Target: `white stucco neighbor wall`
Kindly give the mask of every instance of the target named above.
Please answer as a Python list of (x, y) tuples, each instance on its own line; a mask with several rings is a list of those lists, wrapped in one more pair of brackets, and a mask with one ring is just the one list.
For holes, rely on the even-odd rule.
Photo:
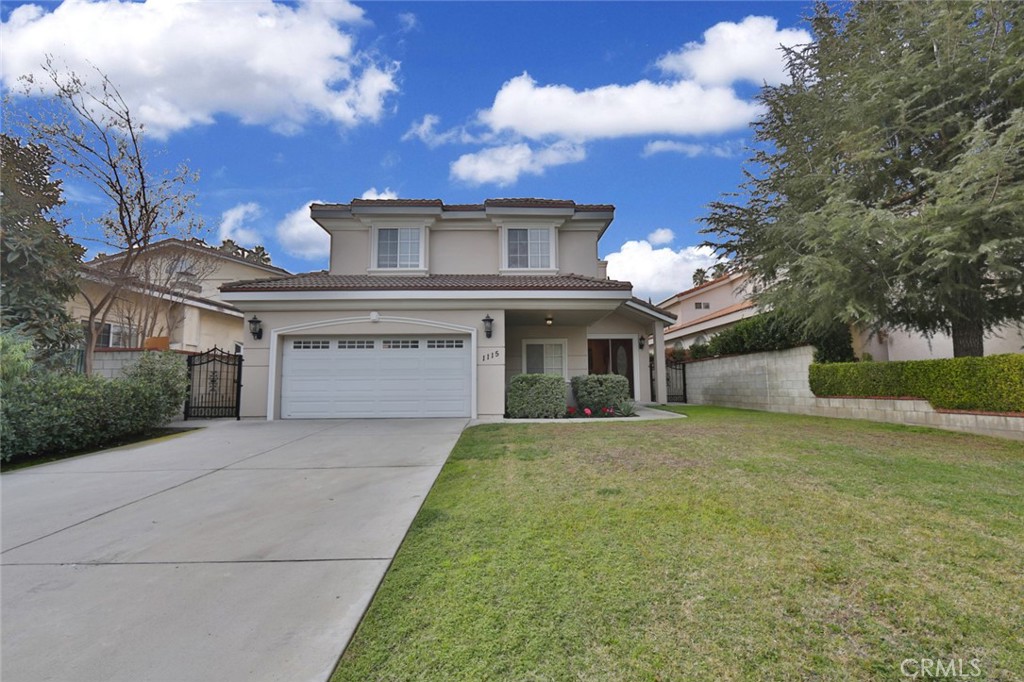
[(964, 413), (938, 412), (925, 400), (846, 398), (817, 398), (810, 390), (807, 369), (813, 358), (813, 348), (806, 346), (789, 350), (710, 359), (688, 363), (686, 367), (687, 399), (690, 404), (704, 404), (830, 417), (858, 419), (929, 427), (1001, 437), (1024, 441), (1024, 417)]

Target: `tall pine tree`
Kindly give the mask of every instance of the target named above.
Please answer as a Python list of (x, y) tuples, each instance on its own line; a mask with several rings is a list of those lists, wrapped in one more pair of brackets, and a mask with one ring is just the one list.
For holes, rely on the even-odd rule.
[(740, 192), (714, 204), (705, 220), (708, 243), (752, 275), (759, 301), (821, 330), (837, 319), (875, 329), (900, 328), (928, 334), (950, 333), (956, 356), (982, 355), (984, 332), (1024, 316), (1024, 4), (1007, 2), (856, 2), (842, 15), (820, 2), (811, 20), (814, 43), (787, 51), (790, 82), (761, 90), (765, 113), (754, 125), (759, 146)]

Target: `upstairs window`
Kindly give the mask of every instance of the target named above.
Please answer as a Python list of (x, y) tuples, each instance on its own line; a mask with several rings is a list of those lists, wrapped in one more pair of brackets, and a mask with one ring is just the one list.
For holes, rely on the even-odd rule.
[(710, 302), (694, 302), (695, 309), (700, 310), (704, 309), (705, 310), (710, 309)]
[(406, 228), (381, 228), (377, 230), (377, 248), (376, 267), (383, 269), (413, 269), (422, 267), (421, 230), (417, 228)]
[(547, 228), (508, 228), (507, 233), (507, 264), (509, 269), (546, 269), (551, 268), (551, 230)]

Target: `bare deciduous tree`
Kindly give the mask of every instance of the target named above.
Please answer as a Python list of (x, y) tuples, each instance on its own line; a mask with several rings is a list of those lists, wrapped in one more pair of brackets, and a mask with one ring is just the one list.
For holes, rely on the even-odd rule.
[(184, 164), (168, 170), (156, 170), (144, 141), (144, 126), (133, 114), (131, 107), (108, 77), (97, 68), (91, 83), (66, 67), (60, 68), (50, 56), (42, 69), (47, 77), (45, 83), (37, 83), (31, 75), (21, 78), (26, 95), (43, 95), (39, 107), (26, 107), (20, 122), (29, 138), (50, 148), (58, 166), (65, 174), (88, 182), (102, 193), (108, 205), (97, 221), (102, 230), (102, 243), (124, 254), (115, 268), (103, 271), (109, 285), (101, 288), (102, 293), (90, 295), (82, 291), (89, 310), (86, 328), (86, 371), (91, 372), (93, 355), (99, 335), (114, 311), (124, 289), (137, 285), (136, 261), (145, 248), (158, 238), (170, 236), (187, 237), (200, 229), (201, 223), (192, 211), (195, 195), (188, 188), (199, 176)]

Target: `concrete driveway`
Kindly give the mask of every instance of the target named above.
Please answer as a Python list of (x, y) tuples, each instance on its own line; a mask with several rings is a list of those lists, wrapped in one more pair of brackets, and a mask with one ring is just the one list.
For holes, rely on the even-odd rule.
[(327, 679), (467, 420), (461, 419), (398, 420), (264, 421), (218, 422), (186, 435), (8, 473), (2, 476), (2, 643), (0, 675), (5, 682), (149, 680), (163, 682)]

